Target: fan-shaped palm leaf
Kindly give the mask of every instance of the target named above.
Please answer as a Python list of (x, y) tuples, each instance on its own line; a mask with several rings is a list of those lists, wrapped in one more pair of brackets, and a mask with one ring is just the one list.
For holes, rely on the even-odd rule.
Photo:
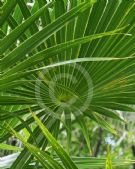
[[(60, 122), (66, 126), (67, 131), (71, 128), (72, 114), (80, 125), (84, 134), (88, 147), (90, 148), (87, 128), (81, 118), (89, 117), (103, 127), (111, 132), (116, 134), (115, 129), (108, 123), (104, 117), (107, 117), (124, 121), (114, 110), (131, 111), (135, 111), (129, 106), (135, 104), (135, 90), (134, 92), (135, 84), (134, 54), (135, 28), (134, 30), (135, 20), (134, 10), (135, 8), (135, 2), (132, 0), (127, 1), (123, 0), (112, 1), (112, 0), (79, 0), (68, 0), (70, 1), (58, 0), (49, 2), (45, 0), (36, 0), (30, 8), (27, 0), (8, 0), (6, 1), (0, 1), (0, 15), (1, 13), (0, 22), (0, 91), (0, 117), (1, 125), (0, 142), (5, 142), (12, 134), (4, 128), (5, 122), (9, 124), (15, 131), (19, 131), (27, 127), (30, 134), (28, 141), (31, 144), (36, 143), (36, 145), (42, 148), (47, 146), (48, 142), (46, 138), (40, 130), (38, 126), (32, 132), (29, 125), (33, 124), (35, 120), (31, 115), (29, 108), (34, 111), (51, 133), (56, 133), (55, 136), (59, 135)], [(13, 169), (24, 168), (28, 166), (33, 158), (33, 155), (25, 148), (11, 167)], [(61, 118), (64, 114), (64, 120)]]

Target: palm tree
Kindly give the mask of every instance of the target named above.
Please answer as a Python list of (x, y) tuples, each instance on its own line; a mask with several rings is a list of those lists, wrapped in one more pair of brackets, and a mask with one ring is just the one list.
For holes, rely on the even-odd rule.
[[(0, 111), (1, 131), (0, 136), (1, 147), (6, 146), (3, 143), (13, 136), (16, 137), (23, 143), (24, 147), (20, 149), (7, 145), (7, 149), (22, 151), (19, 153), (15, 154), (16, 159), (9, 165), (11, 169), (16, 169), (33, 168), (33, 165), (38, 168), (53, 169), (71, 169), (96, 167), (98, 168), (106, 165), (106, 169), (111, 169), (112, 166), (132, 163), (132, 160), (123, 160), (117, 159), (112, 162), (109, 148), (108, 147), (107, 159), (103, 158), (100, 159), (88, 157), (83, 158), (75, 157), (73, 158), (70, 153), (72, 122), (79, 124), (81, 128), (89, 150), (92, 155), (88, 129), (85, 122), (86, 117), (94, 121), (103, 128), (114, 134), (118, 134), (118, 131), (107, 120), (111, 118), (115, 120), (124, 121), (117, 111), (134, 112), (132, 107), (135, 103), (135, 99), (134, 56), (135, 49), (134, 45), (135, 37), (134, 31), (135, 19), (134, 8), (135, 10), (135, 2), (132, 0), (96, 0), (57, 0), (53, 1), (41, 0), (37, 0), (30, 2), (27, 0), (0, 0), (0, 8), (0, 54), (1, 58), (0, 63)], [(67, 133), (68, 147), (68, 152), (64, 150), (57, 140), (63, 125)], [(55, 153), (50, 153), (53, 148)]]

